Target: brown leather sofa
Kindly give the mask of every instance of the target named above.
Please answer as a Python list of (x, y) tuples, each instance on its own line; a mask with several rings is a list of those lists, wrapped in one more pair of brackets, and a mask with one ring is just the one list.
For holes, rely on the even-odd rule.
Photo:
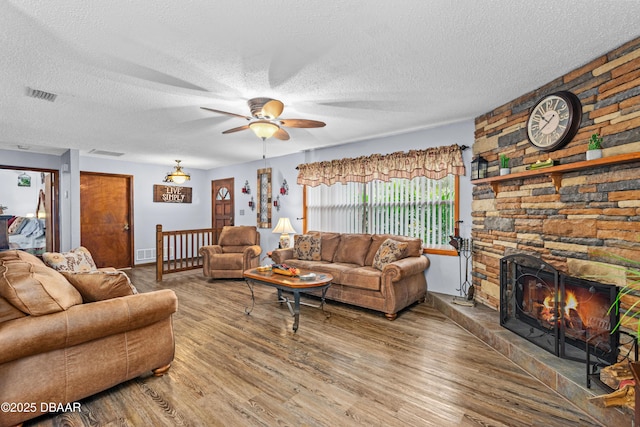
[(258, 266), (261, 252), (260, 243), (260, 235), (255, 226), (224, 226), (219, 236), (217, 245), (202, 246), (198, 252), (203, 256), (203, 273), (205, 277), (216, 279), (227, 278), (242, 278), (244, 271)]
[[(38, 258), (25, 252), (13, 250), (0, 253), (0, 401), (16, 407), (6, 406), (0, 414), (0, 427), (16, 425), (47, 412), (50, 404), (67, 405), (150, 371), (159, 376), (168, 370), (175, 350), (172, 322), (172, 315), (177, 309), (177, 298), (173, 291), (167, 290), (138, 294), (126, 284), (115, 286), (117, 297), (109, 298), (109, 290), (102, 281), (122, 284), (121, 272), (96, 272), (85, 276), (92, 286), (79, 291), (60, 273), (48, 267)], [(83, 303), (83, 299), (107, 298), (95, 302)], [(80, 277), (73, 277), (73, 281), (80, 282)]]
[[(418, 301), (423, 301), (426, 295), (427, 285), (424, 273), (430, 263), (429, 259), (422, 255), (422, 244), (421, 239), (390, 235), (346, 234), (311, 231), (303, 236), (296, 236), (294, 248), (273, 250), (271, 257), (275, 264), (283, 264), (318, 273), (330, 273), (334, 278), (325, 298), (383, 312), (389, 320), (394, 320), (400, 310)], [(387, 239), (402, 243), (402, 250), (394, 261), (384, 263), (376, 262), (376, 254)], [(299, 258), (303, 248), (308, 250), (309, 242), (305, 242), (306, 236), (320, 237), (319, 254), (311, 255), (307, 252), (304, 260)]]

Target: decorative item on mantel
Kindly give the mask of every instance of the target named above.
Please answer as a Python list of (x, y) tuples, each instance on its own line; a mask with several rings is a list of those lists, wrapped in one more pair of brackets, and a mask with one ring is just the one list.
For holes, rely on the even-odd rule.
[(284, 195), (288, 195), (289, 191), (289, 187), (287, 183), (286, 179), (285, 179), (282, 184), (281, 188), (280, 189), (280, 194), (284, 196)]
[(241, 190), (243, 194), (250, 194), (250, 188), (248, 180), (246, 180), (244, 185)]
[(556, 162), (550, 158), (544, 161), (540, 160), (538, 160), (529, 166), (527, 166), (527, 170), (534, 170), (542, 168), (554, 166)]
[(593, 133), (589, 141), (588, 148), (586, 155), (586, 160), (592, 160), (597, 159), (602, 157), (602, 146), (603, 138), (597, 133)]
[(506, 175), (510, 174), (509, 161), (509, 157), (504, 154), (500, 154), (499, 158), (500, 166), (500, 175)]
[(471, 178), (472, 180), (479, 179), (487, 178), (488, 165), (488, 161), (481, 156), (477, 156), (472, 160), (471, 165), (471, 171), (472, 169)]

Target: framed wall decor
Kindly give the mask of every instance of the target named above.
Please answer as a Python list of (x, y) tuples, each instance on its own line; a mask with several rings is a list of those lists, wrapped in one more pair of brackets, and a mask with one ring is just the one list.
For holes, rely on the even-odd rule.
[(257, 174), (257, 195), (258, 199), (257, 204), (257, 228), (271, 228), (271, 201), (272, 197), (271, 182), (271, 168), (264, 168), (262, 169), (258, 169)]

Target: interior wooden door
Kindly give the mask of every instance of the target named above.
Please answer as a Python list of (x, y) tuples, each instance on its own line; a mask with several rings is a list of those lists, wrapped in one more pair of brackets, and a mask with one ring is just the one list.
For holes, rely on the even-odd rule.
[(225, 179), (217, 180), (212, 181), (212, 225), (216, 232), (216, 240), (222, 227), (226, 225), (234, 225), (234, 178), (229, 178)]
[(81, 172), (80, 176), (81, 232), (81, 244), (90, 251), (98, 267), (128, 268), (133, 266), (133, 219), (132, 210), (133, 202), (132, 185), (133, 177), (129, 175), (121, 175)]

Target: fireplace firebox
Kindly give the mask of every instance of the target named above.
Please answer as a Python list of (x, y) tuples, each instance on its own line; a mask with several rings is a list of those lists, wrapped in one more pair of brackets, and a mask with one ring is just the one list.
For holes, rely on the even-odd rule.
[(500, 324), (506, 328), (561, 358), (579, 361), (595, 360), (609, 365), (618, 361), (619, 332), (611, 332), (618, 320), (618, 314), (613, 310), (608, 312), (617, 295), (617, 287), (568, 276), (558, 271), (552, 266), (538, 258), (528, 255), (511, 255), (501, 259), (500, 268)]

